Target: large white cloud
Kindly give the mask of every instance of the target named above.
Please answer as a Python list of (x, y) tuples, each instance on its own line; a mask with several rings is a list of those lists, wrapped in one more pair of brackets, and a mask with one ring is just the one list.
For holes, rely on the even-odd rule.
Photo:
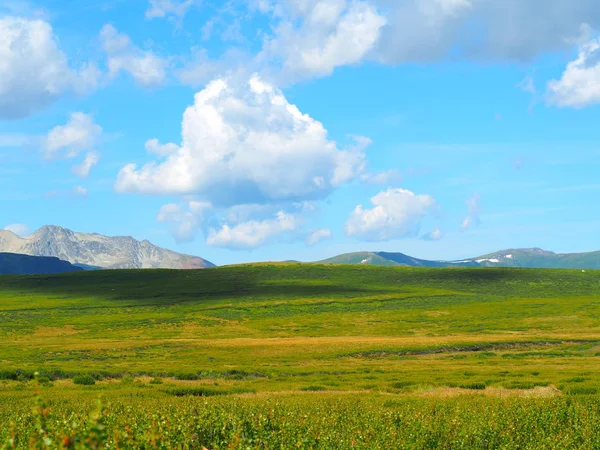
[(282, 70), (283, 80), (288, 82), (310, 77), (330, 75), (336, 67), (359, 63), (367, 59), (376, 60), (388, 64), (396, 64), (445, 60), (504, 61), (530, 62), (540, 54), (568, 49), (580, 34), (580, 28), (584, 23), (595, 29), (600, 29), (600, 3), (595, 0), (344, 0), (254, 0), (253, 5), (255, 10), (271, 16), (274, 24), (260, 56), (265, 64)]
[(389, 189), (379, 193), (370, 199), (374, 208), (367, 209), (360, 205), (355, 208), (345, 226), (347, 235), (366, 241), (384, 241), (407, 237), (413, 237), (417, 235), (423, 218), (437, 209), (437, 204), (434, 198), (428, 195), (417, 195), (406, 189)]
[[(373, 5), (367, 1), (330, 0), (290, 0), (282, 4), (287, 7), (287, 15), (278, 23), (273, 36), (266, 40), (261, 57), (281, 61), (282, 75), (285, 81), (293, 81), (304, 78), (330, 75), (337, 67), (361, 62), (377, 43), (382, 28), (386, 22)], [(284, 9), (263, 5), (262, 11), (271, 9), (277, 15), (283, 14)]]
[(140, 86), (149, 87), (157, 86), (165, 82), (167, 75), (168, 61), (160, 57), (150, 50), (145, 51), (136, 46), (127, 35), (120, 33), (111, 25), (105, 25), (101, 30), (100, 35), (104, 49), (108, 58), (108, 62), (109, 76), (115, 77), (122, 71), (129, 73)]
[[(364, 167), (364, 141), (359, 140), (355, 147), (342, 150), (330, 139), (323, 125), (288, 102), (282, 92), (254, 75), (248, 80), (241, 82), (230, 79), (219, 79), (212, 82), (203, 90), (196, 94), (194, 105), (185, 110), (182, 126), (182, 142), (177, 151), (170, 149), (165, 159), (148, 163), (139, 168), (134, 164), (127, 165), (120, 172), (114, 188), (119, 192), (165, 195), (193, 195), (218, 207), (246, 204), (261, 204), (301, 201), (323, 198), (335, 187), (360, 175)], [(153, 151), (165, 148), (156, 143), (149, 145)]]
[(25, 117), (47, 106), (68, 92), (82, 93), (96, 86), (99, 75), (98, 70), (93, 65), (87, 65), (78, 70), (69, 67), (67, 56), (59, 49), (57, 39), (50, 24), (43, 20), (38, 19), (30, 20), (18, 17), (2, 17), (0, 21), (0, 119), (16, 119)]
[(573, 107), (577, 108), (600, 103), (600, 39), (592, 39), (580, 47), (578, 57), (573, 61), (568, 64), (562, 76), (559, 80), (552, 80), (548, 85), (548, 93), (549, 101), (561, 107)]

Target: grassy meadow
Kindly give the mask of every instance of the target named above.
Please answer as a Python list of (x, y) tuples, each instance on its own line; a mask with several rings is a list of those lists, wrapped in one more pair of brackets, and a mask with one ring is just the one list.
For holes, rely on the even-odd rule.
[[(0, 276), (0, 448), (210, 448), (600, 448), (600, 272), (575, 270), (489, 269), (423, 269), (398, 267), (262, 264), (193, 271), (101, 271), (49, 276)], [(101, 396), (103, 407), (95, 406)]]

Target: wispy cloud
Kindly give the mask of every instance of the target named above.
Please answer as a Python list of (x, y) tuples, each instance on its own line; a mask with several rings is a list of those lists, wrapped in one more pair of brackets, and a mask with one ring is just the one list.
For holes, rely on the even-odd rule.
[(600, 190), (600, 184), (584, 184), (580, 185), (576, 185), (549, 188), (538, 191), (540, 192), (548, 193), (567, 192), (587, 191)]

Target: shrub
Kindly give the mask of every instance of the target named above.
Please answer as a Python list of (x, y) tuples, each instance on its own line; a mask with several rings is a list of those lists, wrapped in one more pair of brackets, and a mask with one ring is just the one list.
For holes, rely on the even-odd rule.
[(477, 382), (473, 383), (465, 384), (458, 386), (463, 389), (476, 390), (485, 390), (486, 388), (486, 384), (481, 382)]
[(132, 376), (126, 375), (121, 379), (121, 383), (124, 384), (130, 384), (134, 383), (135, 380), (134, 379)]
[(51, 381), (49, 377), (45, 376), (38, 376), (37, 379), (38, 383), (43, 384), (49, 384)]
[(324, 387), (322, 386), (318, 386), (312, 385), (314, 386), (310, 386), (302, 388), (300, 389), (303, 391), (324, 391), (328, 390)]
[(244, 388), (232, 388), (228, 390), (221, 390), (213, 389), (205, 387), (194, 387), (192, 388), (181, 388), (171, 389), (166, 391), (167, 394), (179, 397), (190, 396), (204, 397), (226, 395), (233, 394), (250, 393), (254, 392), (253, 390)]
[(73, 378), (73, 383), (79, 385), (93, 385), (97, 382), (96, 381), (92, 376), (85, 374), (87, 375), (78, 375)]
[(4, 380), (25, 381), (30, 380), (34, 378), (34, 372), (29, 370), (15, 369), (17, 370), (0, 370), (0, 379)]
[(550, 383), (545, 381), (539, 382), (524, 382), (514, 381), (512, 382), (507, 384), (504, 386), (508, 389), (533, 389), (536, 387), (545, 387), (550, 385)]
[(213, 389), (207, 388), (201, 387), (203, 388), (180, 388), (168, 390), (167, 394), (179, 397), (188, 396), (193, 396), (204, 397), (220, 395), (225, 395), (225, 391), (218, 391)]
[(196, 380), (199, 378), (197, 373), (196, 373), (177, 372), (179, 373), (175, 373), (174, 378), (178, 380)]
[(575, 377), (565, 380), (565, 382), (572, 383), (581, 383), (586, 381), (589, 379), (582, 377)]
[(572, 386), (574, 387), (569, 387), (567, 390), (567, 394), (572, 395), (590, 395), (597, 394), (598, 392), (598, 388), (590, 386)]

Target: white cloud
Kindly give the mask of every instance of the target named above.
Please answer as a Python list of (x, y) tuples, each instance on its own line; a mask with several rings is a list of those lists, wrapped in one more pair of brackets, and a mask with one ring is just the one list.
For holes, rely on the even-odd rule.
[(4, 14), (12, 16), (24, 17), (40, 19), (48, 19), (49, 15), (48, 11), (43, 8), (33, 4), (26, 0), (4, 0), (0, 5), (0, 14)]
[(175, 153), (179, 150), (179, 146), (173, 143), (161, 144), (159, 143), (158, 139), (152, 139), (145, 142), (145, 149), (150, 153), (160, 156), (165, 157)]
[(359, 176), (364, 168), (363, 142), (347, 150), (340, 150), (334, 141), (330, 141), (323, 125), (288, 102), (282, 92), (254, 75), (249, 81), (240, 82), (233, 79), (219, 79), (212, 82), (203, 90), (196, 94), (194, 105), (185, 110), (182, 126), (182, 142), (178, 150), (161, 162), (151, 162), (139, 168), (134, 164), (127, 165), (120, 171), (114, 188), (119, 192), (164, 195), (193, 195), (218, 207), (248, 204), (274, 204), (288, 202), (308, 201), (325, 197), (336, 187)]
[(592, 29), (600, 29), (600, 7), (597, 0), (305, 0), (251, 0), (251, 12), (269, 15), (272, 32), (265, 37), (262, 51), (256, 60), (270, 73), (283, 83), (289, 83), (313, 77), (330, 75), (337, 67), (361, 63), (365, 60), (374, 60), (387, 64), (419, 63), (446, 60), (530, 62), (541, 54), (569, 49), (581, 34), (580, 27), (585, 23)]
[(78, 155), (82, 151), (92, 149), (97, 143), (103, 129), (98, 125), (94, 123), (92, 116), (81, 112), (76, 112), (71, 115), (69, 120), (66, 125), (57, 126), (50, 131), (43, 141), (42, 146), (42, 150), (46, 158), (50, 159), (57, 158), (72, 158)]
[[(600, 29), (600, 6), (598, 0), (322, 0), (251, 0), (250, 11), (268, 15), (272, 32), (266, 34), (261, 52), (255, 60), (264, 70), (281, 83), (291, 83), (314, 77), (330, 75), (337, 67), (358, 64), (366, 60), (374, 60), (386, 64), (424, 63), (447, 60), (464, 60), (480, 62), (530, 62), (540, 55), (569, 49), (580, 39), (582, 26), (596, 30)], [(535, 86), (529, 85), (524, 88), (530, 90)]]
[(596, 29), (600, 28), (600, 9), (597, 0), (437, 0), (374, 0), (379, 8), (386, 11), (388, 25), (384, 28), (375, 53), (382, 61), (392, 64), (411, 62), (426, 62), (449, 58), (455, 59), (515, 61), (530, 61), (541, 53), (557, 51), (571, 47), (572, 39), (580, 34), (580, 26), (585, 23)]
[(169, 223), (171, 232), (178, 242), (187, 242), (194, 239), (202, 221), (204, 212), (211, 209), (212, 205), (205, 203), (191, 201), (187, 206), (187, 210), (183, 205), (170, 204), (164, 205), (159, 212), (156, 220), (160, 223)]
[(384, 28), (375, 53), (385, 63), (394, 64), (417, 61), (442, 59), (453, 45), (463, 20), (468, 16), (472, 6), (469, 1), (411, 0), (400, 2), (395, 2), (382, 0), (378, 2), (382, 7), (387, 7), (388, 13), (388, 25)]
[(306, 244), (309, 246), (313, 246), (322, 241), (328, 239), (332, 239), (333, 235), (332, 231), (328, 229), (317, 229), (315, 230), (311, 230), (308, 235), (306, 239)]
[[(287, 1), (287, 13), (276, 27), (274, 35), (266, 39), (260, 59), (276, 59), (280, 61), (283, 78), (287, 81), (294, 81), (298, 79), (330, 75), (336, 67), (360, 63), (375, 45), (379, 38), (380, 32), (386, 21), (369, 1), (325, 0), (316, 0), (294, 1)], [(277, 16), (285, 13), (282, 7), (276, 8), (266, 3), (258, 6), (263, 13), (269, 11)]]
[(465, 218), (460, 226), (461, 230), (465, 230), (469, 229), (473, 225), (479, 225), (480, 221), (481, 208), (480, 203), (480, 197), (477, 193), (474, 196), (467, 200), (467, 204), (468, 214)]
[(184, 63), (182, 68), (178, 69), (176, 73), (179, 80), (182, 84), (194, 87), (204, 86), (208, 82), (215, 78), (216, 74), (220, 72), (226, 73), (228, 68), (234, 64), (228, 64), (223, 60), (216, 60), (210, 59), (205, 49), (197, 48), (192, 48), (191, 57)]
[(16, 133), (9, 133), (7, 134), (0, 134), (0, 148), (7, 147), (24, 147), (32, 144), (32, 136), (26, 134)]
[(536, 95), (537, 91), (533, 77), (530, 75), (528, 75), (517, 85), (522, 91), (528, 93), (532, 95)]
[(190, 7), (194, 4), (194, 0), (149, 0), (149, 6), (145, 14), (146, 19), (163, 18), (173, 16), (178, 20), (181, 20), (185, 15)]
[(442, 230), (438, 227), (437, 227), (430, 232), (422, 236), (421, 235), (421, 239), (428, 241), (437, 241), (442, 239), (443, 238), (443, 234)]
[(86, 155), (84, 159), (80, 164), (73, 167), (72, 170), (76, 175), (82, 178), (88, 177), (92, 167), (98, 163), (100, 159), (100, 154), (95, 151), (89, 151)]
[(209, 82), (218, 77), (222, 77), (226, 74), (241, 72), (246, 73), (250, 73), (252, 68), (256, 65), (249, 54), (239, 49), (232, 47), (227, 50), (216, 59), (211, 59), (208, 54), (205, 48), (194, 47), (191, 52), (191, 56), (183, 61), (182, 66), (176, 70), (176, 75), (180, 83), (189, 86), (196, 88), (203, 87)]
[(25, 224), (12, 224), (5, 227), (4, 230), (9, 231), (17, 235), (21, 236), (25, 236), (29, 234), (29, 227)]
[(72, 193), (73, 195), (81, 197), (87, 197), (88, 195), (88, 191), (85, 187), (81, 186), (77, 186), (73, 188)]
[(168, 204), (163, 206), (157, 216), (157, 222), (169, 224), (170, 232), (179, 243), (193, 240), (199, 232), (203, 234), (208, 245), (238, 250), (250, 250), (274, 241), (292, 241), (303, 238), (307, 235), (300, 230), (308, 216), (315, 211), (314, 205), (307, 203), (295, 203), (287, 205), (261, 205), (257, 204), (237, 205), (225, 208), (216, 207), (209, 203), (192, 200), (188, 198), (179, 204)]
[(166, 59), (161, 58), (151, 51), (145, 51), (134, 45), (128, 36), (119, 32), (111, 25), (105, 25), (101, 30), (100, 35), (104, 49), (108, 57), (108, 62), (109, 76), (114, 78), (122, 71), (129, 73), (139, 85), (146, 87), (151, 87), (163, 84), (166, 80), (168, 63)]
[(267, 204), (245, 204), (241, 205), (235, 205), (227, 209), (224, 216), (224, 220), (228, 223), (236, 224), (249, 221), (257, 218), (265, 218), (274, 215), (279, 210), (281, 205)]
[(254, 220), (238, 224), (231, 226), (226, 224), (218, 228), (209, 228), (206, 243), (211, 246), (222, 247), (239, 250), (243, 249), (247, 250), (256, 248), (278, 239), (283, 239), (285, 235), (293, 232), (299, 228), (303, 222), (301, 217), (296, 214), (291, 214), (281, 211), (272, 218), (264, 220)]
[(51, 25), (42, 19), (29, 20), (24, 18), (7, 16), (0, 18), (0, 85), (0, 119), (17, 119), (25, 117), (47, 106), (65, 94), (72, 92), (81, 93), (97, 85), (99, 74), (94, 65), (86, 65), (78, 71), (69, 67), (67, 57), (59, 48)]
[(570, 107), (579, 108), (595, 104), (600, 103), (600, 39), (593, 39), (580, 47), (578, 57), (573, 61), (568, 64), (562, 76), (559, 80), (553, 80), (548, 83), (548, 97), (550, 102), (560, 107)]
[(402, 179), (402, 175), (397, 169), (391, 169), (385, 172), (373, 173), (367, 173), (361, 176), (361, 178), (364, 182), (377, 185), (389, 185), (399, 183)]
[(371, 197), (372, 209), (364, 209), (362, 205), (358, 205), (352, 213), (345, 226), (346, 235), (367, 241), (383, 241), (400, 238), (414, 236), (418, 233), (422, 219), (438, 207), (434, 198), (428, 195), (416, 195), (412, 192), (404, 189), (389, 189)]

